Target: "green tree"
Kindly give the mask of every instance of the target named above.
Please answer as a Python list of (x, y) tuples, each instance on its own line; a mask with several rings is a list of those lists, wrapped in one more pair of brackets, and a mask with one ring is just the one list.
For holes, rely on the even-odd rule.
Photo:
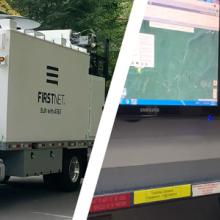
[[(18, 11), (23, 15), (38, 21), (42, 23), (41, 29), (59, 29), (70, 28), (78, 32), (87, 29), (93, 29), (96, 33), (101, 46), (103, 42), (107, 37), (110, 41), (110, 76), (113, 72), (114, 68), (120, 48), (123, 36), (132, 4), (131, 0), (46, 0), (8, 0), (9, 3)], [(100, 45), (98, 52), (101, 54), (102, 48)]]

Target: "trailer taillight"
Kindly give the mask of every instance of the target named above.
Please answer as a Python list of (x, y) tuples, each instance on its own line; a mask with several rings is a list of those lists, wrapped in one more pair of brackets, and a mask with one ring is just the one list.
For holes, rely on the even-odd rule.
[(2, 65), (6, 63), (6, 57), (4, 56), (0, 56), (0, 64)]
[(32, 148), (32, 144), (27, 143), (23, 144), (25, 143), (21, 143), (19, 144), (10, 144), (8, 145), (8, 149), (13, 150), (30, 149)]
[(5, 61), (5, 57), (0, 57), (0, 62), (4, 62)]

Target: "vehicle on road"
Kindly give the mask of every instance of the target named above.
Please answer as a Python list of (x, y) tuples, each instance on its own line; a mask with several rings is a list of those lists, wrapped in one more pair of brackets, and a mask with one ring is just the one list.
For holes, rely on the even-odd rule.
[[(39, 28), (39, 23), (22, 17), (0, 15), (0, 22), (0, 142), (0, 178), (5, 182), (12, 176), (24, 177), (40, 175), (43, 175), (45, 183), (49, 186), (58, 186), (65, 190), (71, 191), (78, 187), (81, 179), (85, 173), (89, 154), (93, 145), (94, 140), (104, 104), (105, 94), (105, 82), (104, 78), (91, 74), (90, 61), (90, 53), (86, 48), (72, 43), (75, 39), (76, 34), (71, 30), (57, 30), (37, 31), (34, 29)], [(95, 45), (91, 37), (87, 36), (79, 37), (79, 42), (83, 45), (91, 44), (94, 48)]]

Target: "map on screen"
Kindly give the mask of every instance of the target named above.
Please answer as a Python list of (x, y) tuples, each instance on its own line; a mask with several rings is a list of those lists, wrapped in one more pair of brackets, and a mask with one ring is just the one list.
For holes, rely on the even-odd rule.
[(150, 0), (147, 5), (145, 15), (135, 48), (133, 52), (133, 56), (121, 101), (121, 105), (146, 105), (209, 106), (217, 106), (218, 100), (218, 71), (219, 27), (219, 1), (213, 0)]

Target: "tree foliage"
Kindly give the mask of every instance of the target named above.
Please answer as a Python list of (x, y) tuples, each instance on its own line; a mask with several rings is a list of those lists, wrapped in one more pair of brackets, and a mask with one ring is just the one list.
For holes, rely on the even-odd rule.
[(112, 74), (114, 69), (123, 36), (132, 4), (132, 0), (46, 0), (8, 0), (8, 4), (9, 3), (18, 11), (23, 15), (38, 21), (42, 23), (41, 29), (61, 29), (70, 28), (76, 31), (81, 31), (87, 29), (92, 29), (96, 32), (99, 42), (103, 42), (106, 38), (110, 39), (110, 73)]

